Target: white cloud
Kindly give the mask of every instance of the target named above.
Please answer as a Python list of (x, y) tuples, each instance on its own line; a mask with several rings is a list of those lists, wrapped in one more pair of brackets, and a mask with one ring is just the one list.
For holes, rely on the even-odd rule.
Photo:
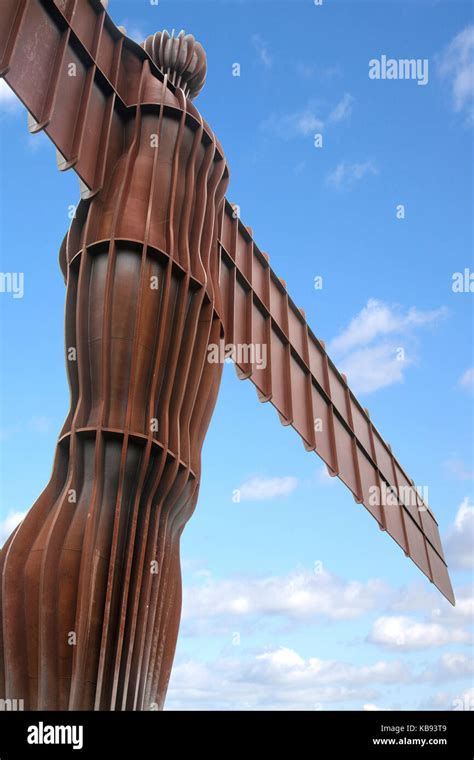
[(356, 346), (365, 345), (369, 343), (375, 338), (395, 331), (399, 320), (393, 311), (391, 307), (375, 299), (369, 299), (367, 305), (351, 321), (348, 327), (336, 338), (330, 344), (331, 350), (337, 352), (350, 350)]
[(474, 711), (474, 687), (472, 687), (459, 694), (457, 694), (452, 701), (451, 708), (456, 711)]
[(432, 683), (451, 681), (466, 678), (472, 678), (474, 675), (474, 660), (472, 657), (460, 652), (449, 652), (442, 654), (437, 661), (429, 665), (420, 676), (420, 680)]
[(407, 679), (408, 672), (404, 665), (397, 661), (386, 662), (379, 661), (369, 666), (358, 666), (333, 660), (324, 661), (314, 657), (305, 660), (291, 649), (284, 647), (256, 656), (257, 669), (265, 681), (275, 683), (287, 682), (289, 673), (293, 682), (315, 682), (326, 685), (337, 684), (354, 685), (374, 682), (383, 683), (399, 683)]
[(474, 711), (474, 687), (467, 689), (460, 693), (449, 693), (444, 691), (435, 693), (425, 700), (419, 705), (418, 709), (433, 710)]
[(7, 539), (24, 518), (26, 514), (25, 512), (15, 511), (9, 513), (0, 523), (0, 548)]
[[(451, 606), (432, 586), (418, 583), (397, 589), (376, 578), (365, 581), (347, 581), (328, 572), (321, 563), (316, 562), (313, 570), (299, 568), (285, 575), (261, 577), (246, 576), (215, 579), (208, 571), (193, 574), (197, 581), (183, 586), (183, 635), (200, 635), (204, 632), (217, 635), (234, 624), (254, 626), (256, 619), (295, 625), (301, 623), (359, 619), (368, 614), (383, 608), (391, 614), (386, 619), (416, 624), (405, 613), (415, 613), (424, 615), (423, 625), (435, 625), (461, 631), (472, 621), (474, 609), (473, 589), (468, 585), (456, 588), (456, 607)], [(460, 641), (466, 637), (461, 632)]]
[(447, 531), (444, 542), (444, 546), (448, 563), (452, 568), (464, 570), (474, 569), (474, 504), (472, 504), (469, 497), (465, 497), (459, 508), (455, 518), (454, 523)]
[[(387, 699), (391, 686), (398, 696), (404, 686), (445, 683), (470, 678), (473, 671), (473, 659), (459, 652), (446, 653), (423, 668), (410, 663), (406, 656), (388, 660), (380, 659), (368, 664), (354, 664), (338, 659), (323, 659), (312, 656), (306, 658), (290, 646), (273, 646), (264, 651), (237, 649), (228, 650), (214, 661), (206, 663), (190, 659), (176, 663), (172, 672), (167, 709), (270, 709), (275, 710), (343, 708), (370, 710), (386, 710), (391, 708), (379, 704), (380, 697)], [(433, 699), (440, 704), (430, 704), (431, 709), (447, 704), (454, 709), (455, 701), (443, 693)]]
[(439, 605), (445, 603), (452, 609), (452, 605), (447, 602), (444, 597), (440, 597), (439, 592), (432, 587), (424, 582), (417, 581), (406, 586), (402, 586), (396, 591), (387, 608), (392, 612), (402, 613), (418, 611), (430, 613), (437, 608), (437, 615), (440, 612)]
[(337, 478), (331, 476), (328, 471), (326, 465), (321, 465), (316, 472), (316, 479), (319, 485), (333, 485), (337, 482)]
[(371, 642), (388, 648), (410, 650), (423, 649), (457, 643), (457, 644), (472, 643), (473, 637), (471, 633), (462, 629), (449, 627), (436, 623), (428, 623), (418, 622), (408, 617), (402, 616), (384, 616), (377, 619), (374, 623), (369, 638)]
[(405, 369), (413, 363), (408, 357), (401, 361), (397, 358), (397, 347), (390, 344), (383, 344), (357, 350), (344, 358), (340, 366), (341, 371), (345, 373), (352, 389), (357, 393), (370, 393), (380, 389), (403, 381)]
[(431, 585), (424, 583), (417, 582), (401, 588), (395, 592), (389, 604), (389, 611), (399, 613), (415, 613), (423, 614), (426, 620), (439, 623), (445, 623), (452, 627), (459, 627), (471, 622), (474, 618), (474, 591), (472, 585), (456, 586), (455, 591), (456, 603), (454, 607)]
[(459, 380), (459, 385), (462, 389), (470, 392), (474, 392), (474, 366), (465, 371)]
[(401, 332), (413, 327), (426, 325), (437, 321), (446, 316), (447, 312), (445, 308), (424, 312), (412, 307), (405, 313), (395, 306), (391, 306), (376, 299), (369, 299), (366, 306), (351, 321), (348, 327), (337, 337), (330, 342), (330, 351), (337, 352), (346, 352), (356, 347), (369, 344), (376, 338), (390, 334)]
[[(408, 639), (404, 639), (403, 626), (399, 626), (401, 637), (401, 644), (397, 643), (396, 648), (402, 647), (422, 651), (425, 645), (435, 647), (450, 643), (460, 645), (468, 643), (471, 638), (470, 627), (474, 618), (474, 590), (471, 583), (455, 588), (456, 606), (454, 607), (432, 587), (415, 583), (397, 590), (387, 608), (393, 613), (413, 613), (423, 618), (422, 626), (428, 627), (415, 630), (413, 621), (406, 625), (410, 630)], [(435, 683), (470, 677), (473, 667), (472, 658), (458, 651), (445, 652), (438, 660), (428, 664), (418, 677), (419, 682)], [(424, 642), (420, 647), (411, 645), (418, 631)], [(390, 641), (397, 637), (392, 635)], [(410, 619), (402, 616), (405, 621)], [(426, 643), (424, 637), (426, 633)]]
[(353, 96), (348, 93), (346, 93), (343, 97), (330, 113), (328, 117), (328, 123), (336, 123), (345, 120), (349, 118), (352, 112), (352, 104), (354, 100)]
[(309, 104), (303, 109), (286, 115), (273, 115), (269, 118), (263, 121), (259, 126), (262, 131), (269, 132), (280, 138), (285, 140), (301, 136), (306, 137), (322, 130), (324, 126), (324, 121), (316, 112), (315, 105)]
[(470, 623), (474, 620), (474, 591), (472, 585), (469, 585), (463, 588), (456, 588), (456, 606), (454, 607), (445, 601), (445, 603), (441, 612), (442, 619), (446, 618), (457, 623), (461, 624), (463, 620)]
[(365, 582), (353, 581), (346, 582), (316, 566), (314, 572), (301, 569), (287, 575), (262, 578), (210, 579), (203, 585), (184, 586), (183, 620), (198, 621), (221, 619), (227, 621), (253, 616), (282, 616), (289, 620), (306, 620), (310, 619), (343, 620), (354, 619), (377, 607), (387, 593), (387, 586), (379, 580), (369, 580)]
[(9, 102), (16, 102), (17, 98), (14, 92), (9, 86), (5, 80), (6, 79), (0, 78), (0, 103)]
[[(404, 687), (420, 687), (469, 679), (473, 669), (473, 661), (465, 652), (459, 651), (460, 645), (471, 642), (471, 635), (462, 628), (472, 619), (472, 589), (468, 586), (456, 590), (458, 606), (453, 608), (428, 587), (416, 583), (401, 589), (391, 588), (377, 579), (362, 583), (341, 580), (324, 571), (317, 573), (300, 570), (282, 577), (214, 579), (207, 573), (199, 576), (199, 584), (184, 587), (182, 635), (186, 641), (190, 625), (196, 622), (199, 635), (222, 636), (228, 643), (231, 631), (239, 631), (245, 645), (225, 646), (217, 660), (206, 663), (194, 660), (178, 661), (173, 669), (167, 705), (167, 709), (284, 709), (393, 709), (393, 699), (410, 698)], [(401, 654), (366, 663), (352, 663), (336, 658), (322, 658), (303, 654), (288, 641), (273, 643), (266, 649), (256, 650), (252, 638), (257, 633), (273, 637), (291, 636), (292, 630), (308, 633), (308, 624), (343, 621), (349, 637), (343, 644), (355, 643), (353, 630), (346, 621), (359, 619), (383, 608), (391, 610), (404, 609), (426, 614), (427, 620), (419, 623), (407, 616), (387, 615), (374, 622), (368, 641)], [(452, 646), (430, 662), (426, 655), (426, 650), (447, 645)], [(422, 661), (410, 661), (405, 654), (411, 650), (422, 653)]]
[(421, 327), (435, 324), (447, 316), (445, 307), (430, 311), (421, 311), (413, 307), (404, 312), (399, 306), (386, 304), (376, 299), (369, 299), (366, 306), (353, 318), (345, 329), (329, 343), (328, 350), (329, 354), (334, 357), (339, 367), (347, 376), (352, 389), (357, 392), (368, 393), (404, 380), (404, 371), (414, 362), (414, 358), (408, 355), (407, 344), (411, 344), (414, 332)]
[[(464, 655), (452, 654), (444, 655), (432, 666), (432, 670), (417, 671), (405, 660), (379, 660), (369, 664), (355, 665), (336, 659), (305, 658), (291, 647), (279, 646), (251, 655), (237, 652), (209, 663), (188, 660), (177, 664), (172, 671), (167, 709), (257, 709), (264, 710), (321, 709), (345, 706), (360, 707), (367, 711), (388, 710), (377, 701), (392, 685), (399, 694), (401, 686), (432, 682), (448, 681), (462, 677), (462, 668), (466, 668), (466, 678), (472, 670), (472, 662)], [(469, 691), (460, 696), (466, 705), (471, 695)], [(440, 704), (446, 704), (446, 695), (440, 695)]]
[(439, 57), (438, 64), (441, 77), (447, 81), (451, 89), (451, 94), (454, 111), (464, 115), (468, 123), (474, 124), (474, 27), (472, 23), (456, 35)]
[(172, 673), (167, 707), (173, 709), (196, 709), (197, 704), (202, 709), (311, 709), (321, 709), (336, 702), (361, 702), (379, 696), (373, 688), (374, 684), (399, 684), (410, 680), (410, 674), (406, 665), (398, 661), (379, 661), (369, 665), (356, 666), (337, 660), (323, 660), (313, 657), (306, 659), (289, 647), (280, 647), (255, 655), (252, 659), (222, 658), (210, 664), (189, 661), (177, 664)]
[(345, 162), (340, 162), (333, 171), (328, 174), (326, 178), (327, 185), (335, 189), (350, 189), (366, 175), (374, 175), (378, 174), (378, 168), (372, 160), (368, 160), (363, 163), (354, 163), (350, 164)]
[(310, 110), (305, 110), (296, 115), (295, 114), (294, 125), (295, 131), (299, 134), (306, 136), (313, 134), (314, 131), (321, 130), (324, 126), (324, 122), (313, 114)]
[(3, 78), (0, 78), (0, 112), (12, 113), (21, 112), (23, 107), (21, 102)]
[(273, 64), (273, 60), (271, 55), (269, 51), (268, 43), (264, 40), (260, 34), (254, 34), (252, 37), (252, 43), (254, 48), (258, 55), (260, 61), (263, 66), (267, 70), (271, 68)]
[(320, 108), (314, 101), (310, 101), (303, 109), (281, 116), (273, 116), (261, 123), (260, 129), (271, 132), (281, 139), (288, 139), (300, 136), (308, 137), (320, 132), (327, 126), (341, 122), (349, 118), (352, 112), (353, 96), (347, 92), (325, 117), (320, 112)]
[(239, 486), (240, 496), (241, 501), (254, 501), (267, 500), (293, 492), (298, 487), (298, 481), (295, 477), (289, 476), (284, 477), (278, 477), (270, 478), (254, 477), (246, 481)]

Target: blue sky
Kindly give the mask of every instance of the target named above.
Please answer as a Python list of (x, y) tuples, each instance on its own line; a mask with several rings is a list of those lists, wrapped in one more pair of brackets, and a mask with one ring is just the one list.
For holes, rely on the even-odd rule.
[[(291, 295), (371, 413), (373, 420), (415, 482), (429, 488), (429, 500), (441, 527), (458, 604), (453, 610), (339, 482), (328, 478), (317, 456), (306, 453), (295, 432), (281, 426), (272, 406), (259, 404), (252, 384), (238, 381), (232, 366), (226, 365), (218, 403), (204, 446), (200, 501), (181, 542), (185, 591), (183, 617), (167, 708), (364, 709), (474, 708), (472, 645), (473, 401), (472, 292), (453, 292), (453, 274), (473, 268), (473, 70), (474, 28), (470, 4), (454, 2), (294, 2), (202, 2), (111, 0), (108, 12), (137, 41), (161, 29), (186, 29), (202, 43), (208, 55), (208, 80), (196, 104), (221, 141), (231, 169), (228, 199), (239, 204), (242, 216)], [(1, 542), (39, 495), (49, 477), (56, 438), (69, 406), (63, 352), (64, 286), (57, 261), (59, 247), (69, 223), (68, 209), (78, 201), (78, 178), (56, 171), (55, 152), (45, 136), (28, 135), (25, 112), (3, 85), (0, 90), (0, 228), (1, 272), (24, 272), (24, 298), (1, 292)], [(428, 82), (369, 79), (369, 60), (382, 57), (428, 59)], [(242, 491), (241, 503), (231, 501), (234, 488)], [(396, 361), (396, 348), (404, 348), (405, 362)], [(405, 206), (405, 219), (396, 218), (399, 204)], [(315, 134), (323, 134), (323, 146), (315, 147)], [(313, 287), (317, 276), (323, 277), (323, 289)]]

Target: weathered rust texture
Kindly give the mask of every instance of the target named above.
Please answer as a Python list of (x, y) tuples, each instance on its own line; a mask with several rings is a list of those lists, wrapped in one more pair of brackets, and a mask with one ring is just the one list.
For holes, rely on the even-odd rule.
[[(287, 293), (285, 283), (275, 275), (268, 262), (268, 256), (261, 252), (254, 241), (250, 229), (241, 222), (232, 205), (227, 201), (220, 220), (219, 237), (221, 253), (220, 291), (223, 303), (223, 319), (227, 343), (265, 343), (267, 347), (266, 368), (237, 363), (238, 374), (243, 379), (250, 378), (255, 385), (261, 402), (272, 401), (283, 425), (291, 425), (301, 437), (307, 450), (316, 452), (326, 464), (331, 475), (339, 477), (351, 491), (356, 501), (364, 504), (382, 529), (391, 535), (404, 551), (452, 603), (454, 597), (444, 557), (437, 523), (432, 512), (422, 499), (402, 467), (371, 421), (367, 410), (362, 408), (348, 387), (346, 378), (337, 369), (326, 353), (324, 343), (318, 340), (309, 327), (303, 311), (297, 308)], [(398, 498), (391, 496), (383, 504), (383, 497), (391, 487)], [(382, 500), (374, 503), (373, 493), (380, 493)]]
[(30, 111), (30, 131), (45, 130), (57, 147), (59, 169), (74, 168), (83, 182), (82, 200), (61, 249), (60, 262), (66, 284), (66, 355), (72, 407), (60, 434), (50, 483), (0, 552), (0, 698), (23, 698), (28, 709), (94, 709), (143, 710), (162, 707), (173, 660), (181, 608), (179, 538), (195, 507), (199, 489), (201, 447), (217, 397), (222, 366), (206, 361), (209, 343), (266, 343), (270, 359), (265, 370), (237, 364), (238, 376), (252, 379), (261, 400), (273, 403), (284, 425), (293, 425), (308, 450), (316, 451), (374, 517), (450, 601), (454, 601), (435, 518), (417, 495), (418, 506), (370, 504), (369, 487), (413, 485), (331, 361), (245, 227), (224, 198), (229, 172), (218, 140), (189, 99), (201, 89), (206, 74), (202, 48), (190, 37), (156, 34), (139, 47), (117, 29), (98, 0), (2, 0), (0, 4), (0, 72)]

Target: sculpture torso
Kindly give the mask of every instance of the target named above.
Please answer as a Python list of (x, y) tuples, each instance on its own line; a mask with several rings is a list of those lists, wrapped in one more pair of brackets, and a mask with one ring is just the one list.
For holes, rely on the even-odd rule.
[[(180, 617), (181, 597), (179, 537), (195, 506), (199, 487), (201, 446), (217, 398), (222, 366), (207, 361), (209, 343), (218, 343), (223, 331), (218, 306), (217, 218), (227, 184), (228, 170), (214, 135), (181, 90), (174, 93), (152, 76), (145, 60), (138, 106), (126, 125), (123, 152), (106, 177), (102, 190), (91, 200), (81, 202), (61, 250), (60, 261), (67, 284), (66, 321), (66, 354), (72, 406), (61, 433), (51, 480), (3, 553), (5, 583), (12, 615), (22, 622), (22, 637), (7, 627), (5, 641), (6, 693), (26, 695), (25, 707), (49, 709), (152, 709), (163, 704), (172, 663)], [(40, 577), (48, 592), (40, 594)]]
[[(199, 301), (200, 327), (192, 352), (201, 352), (191, 360), (195, 372), (206, 351), (211, 334), (204, 341), (204, 333), (219, 316), (217, 220), (228, 180), (226, 163), (215, 137), (196, 109), (180, 90), (173, 93), (148, 72), (143, 81), (141, 100), (135, 116), (128, 122), (123, 153), (106, 179), (103, 189), (92, 201), (81, 201), (61, 252), (61, 264), (71, 295), (75, 299), (85, 251), (88, 271), (82, 282), (83, 303), (90, 301), (86, 330), (88, 343), (93, 343), (96, 354), (108, 340), (114, 393), (112, 398), (100, 404), (100, 387), (104, 379), (99, 372), (99, 360), (91, 362), (91, 400), (77, 411), (75, 426), (85, 427), (101, 423), (105, 427), (122, 429), (126, 423), (126, 404), (130, 393), (136, 393), (129, 412), (133, 432), (147, 436), (151, 418), (156, 419), (161, 434), (155, 438), (176, 445), (177, 429), (170, 431), (169, 420), (147, 404), (150, 399), (145, 391), (155, 370), (170, 382), (175, 373), (169, 364), (185, 336), (190, 338), (185, 322), (188, 310)], [(162, 351), (158, 367), (153, 355), (168, 320), (181, 332), (171, 341), (167, 354)], [(141, 375), (135, 378), (122, 371), (125, 364), (132, 363), (132, 354), (140, 345), (143, 356), (139, 360)], [(74, 363), (68, 361), (72, 391), (81, 382)], [(81, 330), (66, 341), (69, 348), (86, 339)], [(189, 457), (189, 442), (183, 439), (177, 455)], [(71, 415), (63, 431), (67, 431), (72, 422)], [(166, 306), (164, 295), (171, 300)]]

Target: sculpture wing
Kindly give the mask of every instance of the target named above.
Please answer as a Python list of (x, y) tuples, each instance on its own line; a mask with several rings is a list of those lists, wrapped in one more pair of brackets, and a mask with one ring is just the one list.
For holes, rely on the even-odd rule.
[(74, 167), (87, 189), (82, 197), (90, 197), (100, 189), (108, 164), (113, 165), (122, 146), (126, 113), (137, 101), (144, 60), (148, 60), (153, 74), (162, 81), (163, 75), (140, 46), (123, 35), (110, 18), (99, 0), (0, 0), (0, 76), (4, 78), (29, 111), (30, 132), (45, 131), (58, 149), (58, 166), (62, 171)]
[[(316, 338), (243, 224), (234, 215), (232, 207), (227, 202), (222, 214), (220, 234), (221, 258), (221, 305), (227, 342), (245, 344), (266, 343), (270, 357), (266, 369), (236, 363), (241, 377), (253, 380), (262, 401), (272, 401), (284, 425), (292, 425), (302, 438), (308, 450), (316, 450), (332, 474), (339, 476), (352, 492), (357, 501), (363, 503), (379, 523), (453, 604), (454, 600), (435, 517), (416, 492), (410, 480), (327, 355), (323, 344)], [(45, 131), (59, 150), (59, 169), (74, 168), (86, 187), (83, 197), (90, 197), (100, 190), (108, 165), (114, 165), (122, 149), (125, 124), (137, 101), (145, 59), (156, 77), (163, 81), (163, 75), (140, 46), (124, 36), (111, 20), (99, 0), (0, 0), (0, 73), (29, 110), (31, 132)], [(374, 502), (372, 488), (383, 494), (383, 484), (396, 488), (399, 504), (384, 504), (382, 498)]]
[[(251, 230), (242, 224), (230, 203), (226, 202), (220, 223), (220, 295), (226, 342), (237, 345), (267, 344), (266, 368), (251, 363), (251, 356), (237, 357), (236, 366), (239, 376), (254, 383), (261, 401), (270, 401), (276, 409), (283, 424), (292, 426), (301, 437), (307, 450), (316, 452), (326, 464), (331, 475), (339, 477), (351, 491), (356, 501), (363, 504), (377, 521), (380, 528), (390, 534), (404, 551), (453, 605), (454, 597), (443, 552), (437, 523), (432, 512), (423, 501), (400, 464), (348, 387), (345, 377), (341, 375), (326, 353), (324, 345), (311, 331), (301, 310), (296, 307), (287, 293), (285, 285), (273, 272), (266, 257), (253, 241)], [(391, 486), (397, 496), (386, 495)]]

